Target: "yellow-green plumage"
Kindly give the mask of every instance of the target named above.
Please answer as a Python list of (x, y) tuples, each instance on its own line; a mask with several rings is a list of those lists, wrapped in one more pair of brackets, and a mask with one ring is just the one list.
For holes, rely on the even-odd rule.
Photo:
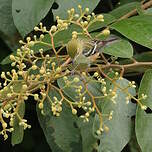
[(83, 70), (89, 67), (92, 62), (93, 62), (91, 57), (87, 57), (82, 53), (85, 53), (89, 51), (92, 47), (92, 42), (88, 39), (74, 39), (70, 40), (67, 44), (67, 52), (69, 56), (73, 59), (73, 68), (79, 70)]
[(66, 45), (68, 55), (73, 59), (74, 59), (74, 58), (78, 53), (79, 52), (83, 50), (83, 44), (81, 40), (77, 39), (73, 39), (71, 40), (67, 43), (67, 47)]

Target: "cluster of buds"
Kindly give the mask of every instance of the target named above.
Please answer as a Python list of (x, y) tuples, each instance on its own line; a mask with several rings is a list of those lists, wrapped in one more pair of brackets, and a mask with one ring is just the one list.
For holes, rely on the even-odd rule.
[[(80, 116), (84, 121), (88, 123), (90, 115), (94, 112), (101, 116), (101, 113), (96, 104), (95, 98), (109, 98), (114, 103), (116, 103), (117, 94), (115, 89), (108, 89), (106, 79), (102, 77), (98, 72), (95, 72), (93, 76), (88, 75), (84, 72), (78, 74), (82, 74), (82, 77), (78, 76), (74, 76), (74, 78), (69, 80), (67, 75), (73, 73), (67, 70), (67, 55), (59, 55), (62, 47), (56, 50), (53, 39), (56, 33), (68, 29), (69, 24), (74, 24), (78, 26), (82, 29), (82, 32), (74, 31), (72, 33), (72, 40), (77, 38), (81, 34), (85, 35), (90, 36), (88, 30), (91, 25), (98, 21), (103, 23), (104, 19), (103, 15), (96, 15), (93, 13), (89, 14), (89, 8), (82, 9), (82, 8), (79, 4), (78, 8), (81, 14), (78, 14), (74, 8), (68, 10), (68, 19), (64, 20), (60, 19), (58, 16), (56, 17), (57, 25), (53, 25), (49, 30), (41, 23), (33, 29), (36, 31), (41, 31), (42, 33), (38, 39), (35, 34), (33, 38), (27, 37), (25, 41), (20, 40), (19, 43), (23, 45), (17, 51), (16, 55), (10, 55), (10, 59), (12, 62), (11, 66), (14, 67), (10, 72), (2, 72), (1, 77), (4, 81), (3, 85), (0, 82), (0, 121), (2, 126), (2, 130), (0, 132), (4, 137), (5, 140), (8, 137), (7, 132), (12, 132), (14, 129), (14, 121), (16, 117), (19, 121), (19, 125), (26, 129), (31, 127), (24, 118), (19, 113), (19, 106), (21, 102), (27, 100), (31, 95), (38, 104), (38, 108), (40, 109), (42, 114), (44, 114), (44, 103), (47, 97), (50, 102), (50, 107), (52, 112), (54, 116), (59, 116), (62, 111), (62, 101), (66, 102), (71, 106), (72, 114), (77, 115), (77, 108), (83, 108), (84, 114)], [(89, 81), (94, 81), (98, 82), (101, 86), (100, 91), (103, 96), (95, 97), (87, 87)], [(127, 105), (132, 97), (128, 92), (128, 88), (136, 88), (135, 83), (133, 80), (125, 89), (121, 89), (127, 94), (126, 101)], [(72, 101), (64, 95), (64, 88), (68, 87), (74, 90), (75, 95)], [(57, 92), (63, 97), (59, 100), (55, 95), (52, 100), (48, 94), (49, 90), (53, 85)], [(34, 44), (39, 44), (52, 48), (50, 54), (46, 54), (42, 48), (34, 51)], [(63, 78), (65, 84), (63, 88), (59, 88), (53, 84), (60, 78)], [(103, 130), (108, 131), (109, 129), (107, 126), (102, 124), (104, 122), (100, 122), (101, 125), (97, 131), (98, 136)], [(141, 108), (145, 110), (146, 106), (142, 105), (139, 101), (146, 99), (146, 95), (142, 94), (140, 99), (136, 99), (141, 105)], [(50, 36), (51, 40), (51, 44), (43, 41), (46, 33)], [(108, 28), (101, 32), (104, 36), (108, 36), (110, 32)], [(120, 78), (118, 72), (115, 72), (115, 76), (112, 81), (114, 81)], [(108, 116), (108, 120), (112, 119), (113, 112), (112, 110)], [(34, 93), (39, 90), (39, 94)], [(6, 123), (5, 119), (8, 119), (8, 123)]]
[[(101, 97), (110, 98), (111, 101), (115, 104), (116, 103), (115, 99), (117, 98), (117, 94), (115, 90), (111, 89), (108, 90), (107, 88), (107, 84), (104, 78), (102, 78), (98, 72), (95, 72), (93, 76), (93, 77), (97, 79), (97, 82), (101, 84), (101, 91), (103, 94), (103, 96)], [(115, 79), (115, 78), (116, 77), (112, 78)]]
[(62, 111), (62, 102), (57, 99), (57, 97), (52, 98), (55, 100), (50, 104), (52, 104), (51, 109), (53, 113), (54, 116), (60, 116), (60, 114)]
[[(0, 135), (3, 135), (5, 141), (8, 137), (8, 132), (13, 132), (14, 130), (14, 126), (17, 121), (18, 123), (18, 125), (23, 127), (23, 129), (31, 128), (31, 125), (27, 124), (27, 120), (22, 118), (22, 117), (17, 110), (18, 108), (18, 106), (16, 102), (13, 103), (13, 101), (10, 105), (9, 103), (4, 106), (4, 107), (0, 109), (0, 121), (2, 125), (2, 131), (0, 131)], [(6, 119), (10, 121), (5, 121)], [(10, 123), (7, 123), (8, 122)]]
[(21, 119), (21, 121), (19, 123), (20, 126), (23, 126), (24, 130), (28, 128), (30, 129), (31, 127), (31, 125), (27, 124), (27, 120), (25, 119)]
[(11, 127), (9, 128), (8, 129), (8, 124), (5, 122), (3, 118), (7, 119), (14, 120), (13, 117), (14, 119), (14, 114), (10, 113), (11, 107), (10, 109), (10, 105), (8, 110), (7, 111), (6, 107), (5, 105), (5, 110), (3, 109), (1, 109), (0, 113), (1, 117), (0, 121), (1, 120), (2, 127), (2, 131), (0, 131), (0, 135), (3, 135), (5, 141), (8, 137), (7, 132), (11, 132), (15, 130), (14, 129), (12, 126), (14, 125), (11, 126), (10, 124)]
[(42, 31), (43, 33), (48, 31), (47, 30), (45, 26), (44, 27), (42, 22), (38, 25), (40, 25), (40, 27), (36, 27), (38, 26), (34, 27), (35, 32), (36, 31)]
[[(8, 138), (7, 132), (12, 132), (14, 129), (14, 120), (17, 116), (18, 121), (18, 125), (23, 126), (24, 130), (25, 129), (32, 127), (28, 124), (27, 125), (27, 120), (23, 119), (18, 112), (19, 108), (20, 101), (22, 101), (27, 100), (29, 96), (33, 96), (35, 100), (39, 103), (38, 106), (41, 110), (43, 113), (43, 101), (44, 101), (46, 97), (45, 84), (50, 82), (50, 83), (55, 80), (57, 76), (59, 76), (62, 70), (60, 67), (56, 66), (54, 61), (51, 61), (55, 58), (51, 58), (49, 54), (44, 54), (43, 49), (39, 49), (39, 54), (35, 55), (33, 50), (30, 48), (33, 46), (37, 43), (43, 39), (44, 35), (40, 35), (40, 39), (38, 41), (35, 36), (34, 40), (33, 41), (30, 37), (26, 38), (27, 42), (19, 41), (22, 45), (20, 49), (17, 49), (17, 54), (15, 55), (10, 55), (10, 58), (12, 62), (11, 66), (15, 68), (10, 71), (1, 73), (1, 77), (4, 81), (5, 82), (1, 84), (0, 96), (0, 100), (2, 101), (0, 104), (0, 121), (2, 125), (2, 131), (0, 131), (0, 134), (4, 136), (4, 140)], [(38, 90), (40, 90), (40, 95), (33, 93)]]

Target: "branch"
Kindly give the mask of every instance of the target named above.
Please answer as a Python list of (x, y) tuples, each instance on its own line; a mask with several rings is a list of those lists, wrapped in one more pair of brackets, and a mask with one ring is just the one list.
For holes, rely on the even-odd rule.
[[(101, 69), (107, 69), (114, 68), (118, 68), (122, 70), (122, 69), (126, 70), (127, 69), (132, 68), (136, 69), (137, 67), (146, 66), (152, 66), (152, 62), (137, 62), (133, 63), (124, 65), (112, 64), (105, 65), (101, 65)], [(88, 72), (94, 71), (98, 71), (100, 69), (97, 67), (93, 67), (91, 68), (90, 69), (89, 67)]]
[[(121, 19), (125, 19), (137, 14), (137, 9), (133, 9), (133, 10), (123, 16), (118, 19), (118, 21), (123, 20)], [(141, 9), (145, 10), (146, 9), (152, 6), (152, 0), (149, 1), (145, 3), (146, 4), (141, 5)]]

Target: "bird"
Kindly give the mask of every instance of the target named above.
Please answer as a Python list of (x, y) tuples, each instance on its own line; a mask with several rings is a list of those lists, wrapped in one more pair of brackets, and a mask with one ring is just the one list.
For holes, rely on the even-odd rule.
[(96, 60), (99, 56), (99, 55), (103, 50), (104, 47), (110, 43), (118, 39), (117, 37), (113, 37), (113, 36), (106, 40), (93, 39), (79, 38), (75, 39), (75, 38), (70, 40), (67, 44), (66, 49), (67, 49), (67, 53), (71, 58), (74, 66), (77, 66), (77, 68), (84, 69), (88, 67), (90, 67), (91, 64), (96, 61)]

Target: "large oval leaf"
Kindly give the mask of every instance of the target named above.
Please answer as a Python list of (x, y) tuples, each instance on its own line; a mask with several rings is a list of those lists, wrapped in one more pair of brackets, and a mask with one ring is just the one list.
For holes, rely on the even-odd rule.
[(129, 39), (149, 48), (152, 48), (152, 16), (148, 15), (140, 15), (142, 16), (137, 16), (127, 19), (122, 20), (111, 25), (111, 29), (112, 28), (116, 30)]
[(133, 55), (133, 50), (132, 46), (127, 40), (121, 39), (117, 41), (115, 41), (112, 43), (104, 47), (103, 50), (104, 53), (107, 54), (117, 57), (126, 58), (131, 58)]
[[(60, 116), (58, 117), (53, 116), (51, 109), (50, 101), (47, 98), (44, 102), (44, 115), (42, 115), (40, 109), (37, 108), (38, 119), (40, 124), (42, 128), (48, 143), (50, 147), (53, 152), (76, 152), (80, 151), (81, 152), (81, 148), (80, 137), (79, 129), (74, 126), (74, 124), (76, 120), (76, 116), (72, 115), (71, 109), (66, 105), (63, 105), (63, 111), (62, 111)], [(56, 90), (53, 89), (49, 91), (49, 96), (52, 101), (54, 96), (55, 96), (59, 99), (61, 98), (59, 94)]]
[(55, 1), (59, 6), (58, 8), (53, 10), (53, 12), (54, 16), (58, 16), (64, 19), (68, 17), (67, 10), (73, 8), (75, 9), (77, 13), (79, 13), (78, 8), (77, 6), (80, 5), (85, 9), (87, 6), (90, 10), (91, 13), (95, 8), (99, 2), (101, 0), (92, 0), (94, 1), (90, 0), (80, 0), (74, 1), (76, 0), (69, 0), (71, 1), (67, 0), (57, 0)]
[(90, 116), (89, 121), (90, 122), (85, 123), (81, 120), (79, 118), (78, 125), (80, 129), (82, 140), (82, 152), (93, 152), (93, 149), (94, 151), (96, 144), (97, 146), (97, 139), (94, 137), (93, 132), (93, 123), (94, 117)]
[[(105, 123), (109, 128), (109, 132), (103, 132), (100, 137), (100, 142), (99, 149), (98, 147), (99, 152), (108, 152), (106, 151), (115, 152), (120, 152), (123, 148), (129, 141), (131, 137), (132, 124), (131, 123), (131, 115), (132, 117), (135, 113), (135, 106), (133, 103), (129, 102), (128, 106), (125, 101), (127, 95), (122, 91), (118, 88), (117, 88), (116, 92), (118, 96), (117, 96), (116, 100), (116, 104), (115, 104), (111, 101), (108, 99), (104, 99), (104, 102), (101, 102), (101, 106), (102, 112), (103, 114), (107, 114), (112, 110), (113, 110), (113, 114), (112, 119), (113, 120), (107, 121), (107, 117), (103, 119), (105, 119)], [(121, 79), (123, 80), (118, 80), (117, 83), (122, 88), (126, 88), (128, 85), (129, 81), (125, 79)], [(135, 95), (135, 89), (133, 88), (129, 88), (128, 91), (130, 94)], [(96, 115), (95, 123), (97, 123), (97, 121), (98, 117)], [(111, 86), (112, 88), (114, 87), (112, 86)], [(94, 125), (97, 126), (97, 124)]]
[(119, 18), (124, 15), (131, 11), (132, 10), (136, 8), (136, 6), (137, 6), (141, 3), (137, 2), (133, 2), (125, 4), (124, 4), (110, 12), (111, 15), (117, 18)]
[[(152, 151), (151, 141), (152, 133), (152, 115), (151, 113), (147, 113), (144, 111), (138, 106), (136, 113), (136, 132), (137, 140), (142, 150), (142, 152), (148, 152)], [(142, 94), (146, 94), (148, 97), (144, 100), (141, 101), (142, 103), (151, 109), (152, 109), (152, 70), (148, 70), (144, 75), (141, 82), (139, 90), (139, 97), (143, 96), (142, 95)]]
[(50, 9), (52, 5), (54, 2), (54, 0), (21, 0), (13, 0), (12, 5), (12, 11), (14, 22), (21, 35), (24, 37), (27, 34), (32, 31), (35, 26), (44, 18)]
[(0, 31), (1, 35), (0, 36), (5, 42), (12, 50), (12, 51), (16, 51), (14, 50), (19, 46), (18, 43), (18, 42), (21, 38), (21, 37), (18, 32), (14, 24), (12, 14), (12, 0), (1, 0), (0, 3)]

